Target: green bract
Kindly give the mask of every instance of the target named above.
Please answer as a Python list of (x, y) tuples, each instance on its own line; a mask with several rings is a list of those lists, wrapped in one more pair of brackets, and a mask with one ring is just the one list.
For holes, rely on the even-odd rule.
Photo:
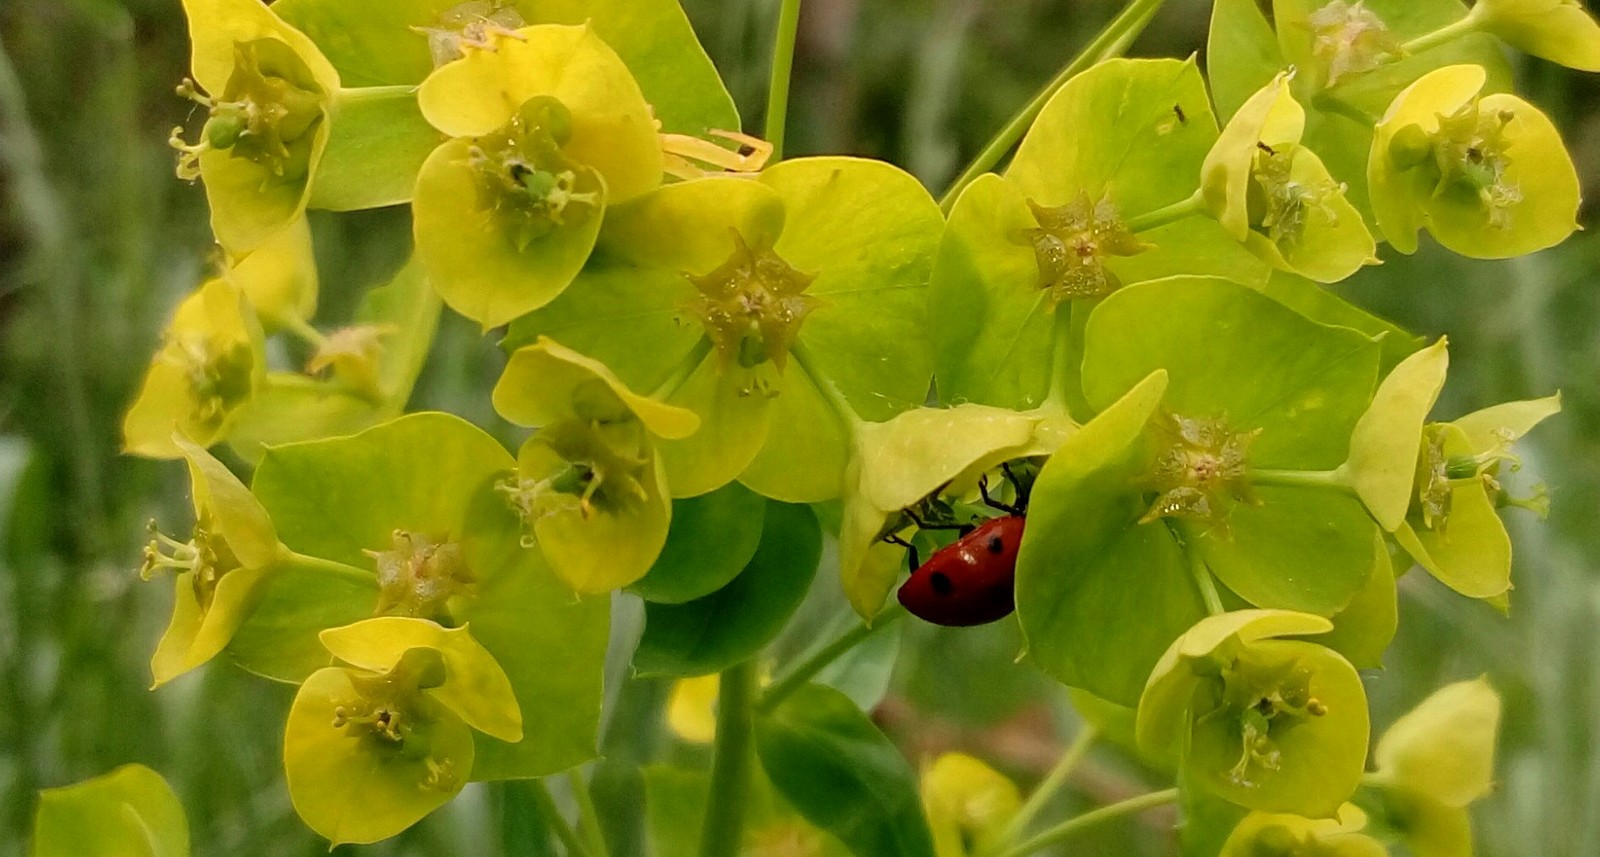
[(422, 83), (417, 98), (428, 121), (452, 139), (432, 153), (420, 171), (413, 206), (418, 253), (436, 289), (449, 305), (490, 329), (552, 301), (572, 280), (592, 251), (607, 206), (632, 199), (656, 187), (662, 179), (662, 157), (648, 104), (620, 58), (586, 26), (544, 25), (488, 34), (486, 45), (468, 48), (463, 57), (439, 68)]
[[(494, 486), (517, 466), (499, 443), (467, 422), (446, 414), (420, 412), (348, 437), (269, 448), (257, 471), (252, 488), (270, 513), (283, 542), (301, 552), (376, 573), (370, 585), (343, 590), (344, 610), (432, 619), (449, 628), (467, 625), (508, 674), (525, 722), (535, 725), (519, 743), (480, 739), (471, 777), (485, 779), (538, 776), (567, 768), (593, 755), (608, 613), (603, 599), (574, 600), (570, 588), (550, 572), (539, 552), (521, 547), (521, 521)], [(321, 628), (295, 625), (298, 619), (320, 620), (331, 608), (325, 586), (279, 592), (259, 606), (250, 623), (284, 627), (277, 636), (303, 639)], [(303, 643), (288, 648), (304, 652)]]
[(1247, 610), (1207, 617), (1175, 641), (1152, 672), (1138, 707), (1138, 741), (1147, 753), (1176, 752), (1193, 782), (1223, 798), (1258, 811), (1291, 813), (1319, 818), (1332, 817), (1358, 786), (1365, 760), (1369, 727), (1365, 692), (1353, 667), (1330, 649), (1308, 642), (1277, 639), (1286, 636), (1325, 633), (1332, 625), (1320, 617), (1287, 611)]
[(1434, 345), (1410, 356), (1397, 365), (1380, 384), (1369, 407), (1355, 427), (1347, 467), (1357, 492), (1376, 521), (1387, 531), (1394, 531), (1402, 525), (1412, 502), (1416, 472), (1416, 450), (1422, 440), (1424, 423), (1444, 384), (1448, 363), (1447, 340), (1441, 337)]
[(1202, 190), (1207, 206), (1225, 230), (1268, 264), (1323, 282), (1338, 282), (1367, 264), (1375, 263), (1376, 245), (1356, 209), (1344, 197), (1344, 188), (1332, 178), (1316, 154), (1301, 144), (1306, 114), (1289, 92), (1289, 75), (1283, 74), (1249, 99), (1226, 125), (1202, 167)]
[(695, 497), (737, 478), (760, 493), (789, 502), (815, 502), (840, 495), (855, 419), (882, 420), (925, 401), (930, 369), (920, 336), (925, 317), (922, 301), (928, 262), (940, 223), (937, 207), (912, 177), (886, 163), (847, 158), (805, 158), (780, 163), (754, 178), (712, 177), (671, 184), (610, 212), (594, 258), (563, 297), (513, 325), (507, 345), (521, 345), (546, 332), (608, 366), (631, 388), (697, 412), (703, 424), (693, 436), (661, 447), (673, 495)]
[(929, 298), (939, 392), (942, 399), (1028, 409), (1045, 401), (1055, 375), (1076, 376), (1076, 368), (1057, 354), (1075, 304), (1105, 296), (1122, 284), (1182, 273), (1265, 279), (1265, 270), (1211, 219), (1190, 217), (1141, 232), (1134, 228), (1141, 216), (1186, 202), (1197, 190), (1201, 167), (1219, 137), (1204, 83), (1194, 63), (1171, 60), (1110, 60), (1075, 77), (1053, 96), (1029, 131), (1004, 177), (984, 176), (969, 186), (956, 203), (937, 252)]
[(1470, 414), (1452, 423), (1430, 424), (1422, 431), (1421, 451), (1415, 463), (1415, 478), (1405, 519), (1395, 531), (1395, 538), (1416, 562), (1451, 588), (1469, 597), (1488, 599), (1506, 596), (1511, 586), (1511, 542), (1496, 509), (1506, 505), (1522, 505), (1542, 513), (1546, 503), (1541, 493), (1529, 499), (1510, 496), (1498, 480), (1504, 471), (1520, 468), (1520, 461), (1511, 452), (1511, 446), (1538, 423), (1560, 411), (1560, 395), (1543, 399), (1503, 404)]
[(309, 39), (256, 0), (184, 0), (193, 48), (191, 66), (194, 81), (185, 81), (178, 91), (207, 109), (210, 114), (197, 144), (184, 144), (175, 129), (172, 144), (180, 149), (179, 177), (203, 179), (212, 214), (212, 226), (218, 240), (230, 253), (245, 254), (264, 244), (299, 217), (307, 205), (312, 177), (327, 143), (332, 118), (331, 105), (340, 85), (338, 74)]
[(1600, 26), (1578, 0), (1477, 0), (1469, 16), (1482, 29), (1495, 35), (1523, 51), (1560, 64), (1585, 71), (1600, 71)]
[(102, 776), (71, 785), (41, 790), (33, 830), (32, 857), (189, 857), (190, 837), (183, 806), (161, 775), (141, 765), (126, 765)]
[(252, 309), (239, 288), (223, 279), (208, 281), (181, 303), (163, 335), (163, 342), (146, 373), (137, 396), (123, 419), (123, 451), (150, 458), (178, 458), (182, 453), (173, 438), (176, 433), (206, 448), (226, 438), (244, 406), (255, 397), (265, 378), (262, 332)]
[(306, 824), (333, 843), (369, 843), (395, 835), (453, 797), (472, 776), (474, 760), (473, 728), (510, 743), (522, 739), (522, 720), (510, 682), (493, 657), (462, 628), (451, 631), (423, 618), (384, 617), (322, 632), (322, 641), (342, 665), (314, 672), (301, 687), (289, 713), (284, 742), (285, 773), (291, 800)]
[(317, 310), (318, 280), (309, 227), (305, 219), (301, 218), (294, 221), (251, 253), (229, 265), (225, 274), (245, 295), (267, 333), (297, 322), (309, 320)]
[[(1213, 574), (1249, 604), (1331, 615), (1345, 608), (1374, 571), (1376, 528), (1335, 469), (1345, 459), (1352, 430), (1372, 394), (1379, 346), (1353, 330), (1320, 325), (1245, 287), (1208, 278), (1173, 278), (1124, 288), (1100, 304), (1087, 322), (1082, 380), (1088, 403), (1102, 412), (1060, 447), (1035, 484), (1017, 570), (1017, 609), (1032, 657), (1055, 677), (1123, 705), (1132, 703), (1156, 659), (1173, 638), (1205, 615), (1201, 599)], [(1131, 610), (1145, 618), (1139, 624), (1124, 621)]]
[(1220, 857), (1344, 857), (1387, 857), (1388, 851), (1376, 840), (1360, 831), (1366, 826), (1366, 815), (1353, 805), (1346, 804), (1340, 807), (1336, 818), (1309, 819), (1301, 816), (1276, 813), (1253, 812), (1241, 821), (1223, 846)]
[(697, 430), (700, 420), (693, 412), (636, 395), (602, 364), (542, 337), (537, 344), (516, 350), (494, 391), (494, 406), (507, 420), (540, 428), (521, 448), (516, 473), (498, 485), (523, 521), (524, 545), (540, 549), (553, 572), (579, 593), (599, 593), (626, 586), (646, 574), (666, 543), (672, 509), (664, 468), (655, 451), (655, 438), (682, 439)]
[(996, 839), (1020, 809), (1021, 799), (1017, 785), (977, 758), (961, 753), (952, 752), (941, 755), (922, 771), (920, 789), (924, 810), (928, 818), (937, 857), (963, 857), (991, 849)]
[(942, 494), (961, 496), (974, 491), (979, 475), (1010, 459), (1052, 453), (1072, 426), (1066, 416), (1018, 412), (966, 403), (949, 409), (921, 408), (900, 414), (886, 422), (859, 425), (847, 480), (839, 542), (841, 580), (852, 607), (869, 622), (880, 610), (905, 560), (906, 549), (882, 540), (914, 526), (904, 511)]
[(1510, 258), (1558, 244), (1577, 228), (1578, 177), (1557, 130), (1541, 111), (1516, 96), (1499, 93), (1479, 96), (1487, 78), (1482, 67), (1461, 65), (1441, 68), (1422, 77), (1398, 95), (1375, 129), (1367, 172), (1371, 201), (1378, 226), (1395, 249), (1410, 254), (1418, 248), (1416, 233), (1425, 228), (1445, 247), (1472, 258)]
[(156, 687), (204, 663), (222, 651), (252, 609), (268, 576), (286, 559), (266, 510), (224, 465), (201, 448), (177, 436), (173, 439), (187, 460), (196, 522), (190, 541), (182, 543), (156, 532), (144, 550), (144, 561), (139, 573), (147, 579), (163, 568), (176, 571), (174, 612), (168, 626), (150, 662)]

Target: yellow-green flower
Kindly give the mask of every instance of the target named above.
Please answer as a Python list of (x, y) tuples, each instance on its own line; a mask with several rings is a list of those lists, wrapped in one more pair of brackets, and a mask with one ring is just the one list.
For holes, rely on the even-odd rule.
[(1565, 66), (1586, 71), (1600, 71), (1600, 26), (1578, 0), (1478, 0), (1470, 14), (1480, 28), (1495, 35), (1523, 51)]
[(256, 0), (184, 0), (191, 36), (193, 78), (178, 86), (178, 93), (195, 101), (209, 112), (199, 140), (191, 145), (181, 140), (181, 128), (174, 130), (172, 144), (180, 150), (178, 173), (183, 178), (204, 180), (216, 239), (232, 254), (246, 254), (276, 236), (305, 210), (312, 178), (327, 142), (331, 120), (330, 105), (340, 86), (337, 72), (311, 41)]
[(284, 553), (265, 509), (223, 464), (200, 447), (178, 436), (173, 441), (188, 462), (195, 523), (190, 540), (183, 543), (154, 531), (146, 548), (140, 574), (147, 579), (164, 568), (176, 571), (174, 604), (171, 620), (150, 661), (156, 687), (204, 663), (222, 651), (249, 614), (262, 586)]
[(650, 107), (621, 59), (587, 26), (538, 25), (514, 31), (487, 30), (483, 45), (462, 44), (464, 56), (436, 70), (420, 87), (417, 98), (428, 121), (452, 139), (434, 151), (420, 172), (413, 202), (418, 253), (436, 289), (449, 305), (488, 328), (503, 324), (553, 300), (572, 280), (592, 252), (606, 207), (638, 196), (661, 184), (663, 159)]
[(1381, 843), (1362, 832), (1367, 822), (1366, 815), (1353, 804), (1343, 804), (1334, 818), (1311, 819), (1291, 814), (1252, 812), (1237, 825), (1223, 846), (1219, 857), (1387, 857), (1388, 852)]
[(1344, 187), (1333, 178), (1315, 153), (1300, 143), (1305, 130), (1305, 111), (1290, 94), (1289, 75), (1282, 73), (1242, 106), (1223, 130), (1202, 167), (1202, 191), (1206, 205), (1228, 233), (1268, 264), (1326, 283), (1344, 279), (1364, 265), (1375, 263), (1376, 245), (1356, 208), (1345, 198)]
[(122, 429), (124, 452), (150, 458), (177, 458), (183, 453), (173, 439), (175, 432), (206, 448), (226, 438), (241, 409), (253, 399), (265, 379), (263, 334), (247, 299), (238, 287), (223, 279), (210, 280), (180, 304), (145, 375), (138, 395), (125, 416)]
[(380, 617), (321, 632), (321, 640), (339, 664), (314, 673), (302, 684), (289, 713), (284, 742), (285, 773), (291, 800), (304, 822), (334, 844), (375, 842), (400, 832), (454, 797), (471, 777), (474, 758), (474, 730), (502, 741), (517, 742), (523, 737), (522, 717), (509, 679), (494, 658), (472, 637), (467, 627), (446, 629), (428, 620), (402, 617)]
[(316, 312), (319, 285), (309, 226), (304, 218), (298, 218), (249, 254), (227, 259), (225, 277), (239, 287), (249, 301), (266, 333), (309, 320)]
[(945, 753), (923, 770), (920, 785), (921, 800), (930, 825), (936, 857), (966, 857), (990, 849), (1020, 809), (1021, 798), (1017, 785), (979, 759), (960, 753)]
[(1511, 258), (1558, 244), (1576, 229), (1579, 188), (1576, 172), (1556, 128), (1540, 110), (1515, 95), (1500, 93), (1479, 96), (1487, 77), (1482, 66), (1452, 65), (1427, 73), (1397, 96), (1375, 129), (1367, 170), (1371, 201), (1378, 225), (1389, 242), (1402, 253), (1416, 252), (1418, 230), (1426, 229), (1445, 247), (1472, 258)]
[(656, 438), (681, 439), (695, 432), (701, 423), (694, 412), (635, 394), (604, 365), (542, 336), (538, 343), (516, 350), (492, 396), (496, 409), (514, 423), (541, 427), (519, 452), (517, 472), (500, 485), (524, 523), (524, 548), (538, 547), (556, 575), (580, 593), (601, 593), (628, 585), (646, 574), (666, 542), (672, 507), (663, 464), (656, 451)]
[(190, 857), (190, 835), (183, 806), (166, 781), (158, 773), (141, 765), (131, 764), (92, 779), (40, 791), (30, 857), (121, 857), (128, 854), (143, 857)]

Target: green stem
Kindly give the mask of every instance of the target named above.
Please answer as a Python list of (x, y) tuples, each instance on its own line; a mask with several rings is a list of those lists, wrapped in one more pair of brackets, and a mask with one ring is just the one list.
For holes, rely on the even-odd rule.
[(414, 98), (418, 88), (415, 84), (382, 86), (341, 88), (337, 92), (334, 102), (336, 106), (351, 103), (395, 99)]
[(803, 341), (797, 341), (791, 348), (790, 355), (808, 377), (819, 394), (837, 417), (848, 435), (855, 436), (857, 428), (865, 423), (840, 390), (833, 384), (831, 379), (821, 372)]
[(1477, 3), (1468, 14), (1459, 20), (1406, 42), (1401, 49), (1404, 56), (1415, 55), (1463, 37), (1479, 30), (1483, 20), (1480, 10), (1484, 9), (1486, 4)]
[(569, 772), (569, 784), (579, 808), (578, 822), (581, 833), (586, 842), (586, 852), (593, 857), (607, 857), (608, 851), (599, 823), (597, 811), (588, 786), (579, 770), (575, 768)]
[(800, 12), (801, 0), (783, 0), (780, 9), (770, 77), (765, 126), (765, 138), (773, 147), (768, 163), (775, 163), (782, 159), (792, 71)]
[(980, 176), (998, 164), (1026, 132), (1051, 97), (1074, 76), (1102, 61), (1120, 55), (1143, 30), (1163, 4), (1165, 0), (1131, 0), (1125, 8), (1087, 45), (1018, 113), (992, 138), (953, 183), (940, 200), (941, 208), (948, 214), (963, 190)]
[(592, 857), (578, 835), (557, 806), (543, 779), (528, 781), (528, 793), (532, 798), (537, 811), (546, 824), (556, 835), (566, 850), (567, 857)]
[(788, 696), (801, 687), (828, 665), (853, 648), (907, 614), (904, 608), (897, 603), (879, 613), (870, 624), (864, 623), (853, 628), (809, 657), (781, 679), (768, 687), (756, 705), (757, 711), (770, 712)]
[(1135, 233), (1149, 231), (1192, 216), (1207, 213), (1202, 189), (1198, 189), (1185, 199), (1132, 218), (1126, 222), (1127, 229)]
[(1354, 494), (1354, 484), (1349, 470), (1343, 465), (1335, 469), (1323, 471), (1313, 471), (1278, 469), (1254, 469), (1248, 472), (1251, 484), (1284, 487), (1309, 487), (1330, 488)]
[(1189, 552), (1190, 560), (1190, 570), (1200, 594), (1206, 606), (1208, 614), (1212, 616), (1220, 615), (1226, 612), (1221, 600), (1212, 574), (1202, 558), (1191, 548)]
[(324, 572), (337, 577), (367, 586), (376, 586), (377, 579), (374, 573), (343, 563), (296, 552), (280, 544), (279, 549), (279, 562), (287, 562)]
[[(1077, 311), (1078, 302), (1074, 301), (1067, 304), (1057, 304), (1054, 310), (1054, 321), (1052, 329), (1052, 356), (1049, 388), (1044, 404), (1058, 408), (1064, 411), (1068, 410), (1069, 384), (1069, 369), (1076, 349), (1073, 334), (1073, 316)], [(1042, 293), (1039, 300), (1047, 300)]]
[(1178, 799), (1178, 789), (1172, 788), (1139, 796), (1090, 811), (1051, 828), (1028, 840), (1002, 853), (998, 857), (1024, 857), (1050, 846), (1067, 840), (1081, 832), (1118, 818), (1139, 813), (1149, 809), (1173, 803)]
[(752, 704), (757, 692), (758, 678), (754, 662), (746, 661), (723, 672), (720, 678), (717, 717), (717, 728), (713, 759), (709, 798), (699, 851), (700, 857), (736, 857), (742, 850), (742, 831), (751, 775), (749, 766), (753, 733)]
[(1018, 840), (1048, 803), (1057, 795), (1097, 739), (1097, 730), (1091, 725), (1084, 723), (1058, 762), (1035, 789), (996, 841), (1002, 845), (1008, 845)]
[(312, 347), (320, 349), (326, 344), (328, 338), (307, 321), (297, 315), (290, 313), (277, 320), (281, 328)]
[(667, 401), (677, 394), (712, 350), (713, 344), (708, 336), (702, 335), (693, 348), (651, 394), (652, 398)]

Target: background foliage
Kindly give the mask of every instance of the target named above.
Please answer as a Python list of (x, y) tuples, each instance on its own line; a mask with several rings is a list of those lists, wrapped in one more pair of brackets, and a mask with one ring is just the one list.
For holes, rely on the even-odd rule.
[[(170, 92), (187, 64), (185, 26), (176, 0), (6, 0), (0, 7), (0, 751), (0, 857), (22, 853), (37, 789), (95, 776), (126, 762), (145, 762), (172, 780), (191, 816), (197, 853), (325, 853), (293, 813), (282, 785), (278, 743), (292, 688), (264, 683), (219, 664), (153, 694), (146, 691), (148, 654), (168, 610), (169, 587), (140, 585), (134, 570), (146, 518), (181, 521), (187, 513), (177, 466), (116, 456), (116, 427), (168, 311), (202, 274), (210, 247), (201, 188), (174, 180), (165, 135), (189, 107)], [(1600, 236), (1591, 230), (1546, 253), (1504, 263), (1469, 261), (1432, 248), (1361, 273), (1345, 285), (1354, 300), (1421, 334), (1450, 334), (1454, 360), (1441, 415), (1566, 388), (1565, 413), (1528, 442), (1529, 467), (1551, 483), (1554, 511), (1548, 528), (1515, 518), (1517, 600), (1510, 621), (1416, 573), (1401, 580), (1403, 623), (1384, 672), (1367, 677), (1377, 727), (1443, 683), (1487, 672), (1507, 701), (1498, 793), (1475, 808), (1483, 855), (1587, 855), (1600, 838), (1600, 640), (1600, 384)], [(1104, 0), (806, 0), (788, 152), (863, 154), (903, 164), (937, 192), (976, 149), (1120, 4)], [(1028, 666), (1013, 666), (1015, 622), (969, 632), (905, 626), (890, 692), (875, 715), (914, 761), (956, 747), (987, 758), (1026, 784), (1048, 769), (1076, 728), (1063, 691)], [(315, 213), (325, 311), (338, 318), (365, 287), (388, 279), (406, 257), (409, 229), (402, 211), (372, 211), (335, 219)], [(644, 822), (632, 764), (670, 751), (659, 724), (667, 683), (617, 677), (611, 691), (622, 694), (604, 740), (618, 771), (598, 775), (623, 855)], [(776, 0), (685, 0), (686, 8), (744, 112), (747, 129), (758, 129)], [(493, 855), (526, 821), (525, 797), (516, 789), (478, 788), (403, 836), (364, 853)], [(503, 358), (470, 322), (448, 315), (413, 406), (449, 409), (507, 437), (486, 396)], [(1600, 79), (1519, 57), (1519, 89), (1564, 128), (1589, 197), (1600, 199)], [(1172, 1), (1132, 54), (1181, 56), (1202, 47), (1209, 2)], [(1068, 800), (1100, 804), (1146, 790), (1139, 767), (1104, 747), (1075, 776)], [(840, 608), (837, 577), (825, 567), (787, 637), (790, 652), (823, 635)], [(1170, 817), (1084, 844), (1085, 853), (1159, 853)], [(638, 604), (618, 602), (619, 627), (638, 629)]]

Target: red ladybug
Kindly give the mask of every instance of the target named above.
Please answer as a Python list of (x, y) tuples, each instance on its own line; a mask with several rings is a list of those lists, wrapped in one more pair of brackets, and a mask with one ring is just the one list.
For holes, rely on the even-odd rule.
[(985, 503), (1006, 512), (1004, 516), (989, 519), (978, 525), (925, 525), (912, 513), (912, 519), (923, 529), (961, 529), (964, 535), (937, 551), (925, 563), (919, 563), (915, 547), (893, 535), (887, 540), (908, 547), (912, 574), (898, 591), (898, 600), (912, 615), (941, 626), (964, 627), (990, 623), (1009, 615), (1014, 609), (1014, 584), (1016, 560), (1025, 525), (1025, 499), (1012, 507), (989, 498), (985, 484), (980, 483)]

